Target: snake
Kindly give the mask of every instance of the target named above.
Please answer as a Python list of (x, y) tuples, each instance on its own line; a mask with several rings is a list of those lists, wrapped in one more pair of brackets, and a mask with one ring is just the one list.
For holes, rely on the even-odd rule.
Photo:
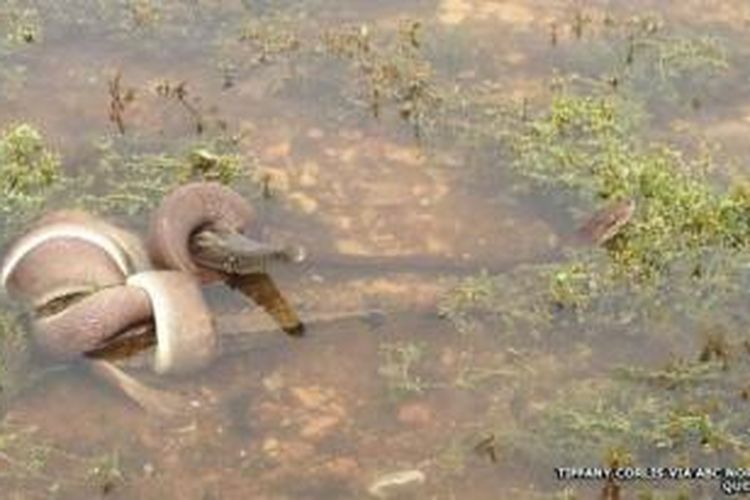
[[(159, 375), (187, 374), (207, 366), (222, 350), (216, 323), (202, 297), (201, 285), (221, 280), (260, 303), (258, 284), (272, 300), (263, 306), (287, 333), (301, 333), (303, 324), (265, 273), (275, 263), (301, 262), (299, 249), (260, 242), (251, 237), (256, 222), (254, 209), (242, 196), (220, 183), (196, 182), (177, 187), (163, 198), (151, 217), (146, 245), (134, 234), (86, 212), (70, 210), (53, 212), (41, 218), (9, 246), (0, 269), (0, 283), (12, 298), (29, 304), (34, 312), (33, 338), (42, 351), (56, 360), (71, 361), (83, 357), (94, 373), (117, 386), (147, 410), (163, 415), (176, 414), (186, 401), (173, 394), (146, 386), (111, 362), (112, 353), (136, 339), (144, 346), (153, 348), (152, 369)], [(583, 225), (576, 234), (578, 239), (601, 245), (613, 238), (629, 221), (636, 207), (633, 199), (612, 202)], [(456, 267), (452, 259), (341, 256), (332, 264), (425, 270)], [(325, 322), (364, 316), (347, 312), (319, 315), (313, 321)], [(264, 336), (274, 325), (257, 325), (252, 331)], [(249, 332), (245, 324), (218, 329)]]
[[(10, 297), (32, 306), (32, 337), (42, 353), (56, 360), (65, 361), (82, 358), (91, 370), (116, 385), (149, 410), (162, 415), (173, 414), (185, 403), (175, 395), (148, 387), (107, 361), (86, 358), (81, 355), (132, 327), (155, 319), (168, 326), (161, 335), (169, 335), (169, 328), (180, 328), (173, 320), (200, 313), (204, 305), (197, 285), (190, 276), (174, 271), (179, 276), (170, 278), (169, 271), (153, 271), (145, 249), (136, 235), (88, 213), (63, 210), (46, 215), (31, 226), (29, 230), (10, 244), (0, 269), (0, 282)], [(165, 308), (160, 302), (158, 284), (166, 281), (169, 285), (175, 280), (183, 280), (180, 291), (169, 296), (172, 302), (191, 299), (196, 303), (180, 303), (180, 307)], [(189, 324), (185, 327), (204, 332), (207, 321)], [(172, 348), (165, 344), (164, 349), (171, 353)], [(163, 369), (164, 363), (159, 364), (157, 355), (157, 366)]]
[[(280, 249), (255, 242), (242, 234), (252, 226), (253, 210), (239, 195), (217, 183), (187, 184), (168, 194), (154, 212), (146, 245), (133, 233), (85, 212), (64, 210), (47, 214), (9, 245), (0, 268), (0, 282), (11, 298), (30, 305), (32, 310), (32, 337), (41, 352), (57, 361), (70, 362), (82, 359), (95, 374), (115, 385), (148, 411), (165, 416), (181, 413), (188, 403), (177, 395), (149, 387), (127, 373), (111, 360), (112, 346), (132, 345), (133, 338), (152, 349), (150, 366), (158, 375), (181, 375), (204, 368), (218, 356), (220, 347), (216, 324), (202, 296), (200, 285), (222, 279), (239, 288), (249, 284), (247, 276), (231, 281), (230, 268), (219, 273), (204, 265), (210, 258), (194, 262), (190, 256), (190, 239), (196, 230), (214, 229), (226, 235), (234, 233), (254, 246), (256, 258), (263, 260), (281, 257)], [(224, 320), (218, 326), (252, 338), (266, 335), (275, 329), (273, 324), (233, 324)], [(316, 315), (312, 322), (322, 323), (367, 317), (357, 311)], [(290, 307), (284, 318), (290, 330), (301, 323)], [(236, 348), (236, 344), (222, 342), (223, 349)]]
[[(360, 271), (412, 273), (416, 272), (439, 273), (475, 273), (483, 269), (498, 273), (508, 270), (508, 262), (478, 261), (435, 255), (366, 255), (330, 253), (318, 256), (310, 256), (306, 248), (290, 246), (262, 246), (241, 236), (237, 231), (224, 228), (199, 228), (190, 241), (189, 251), (195, 263), (199, 263), (205, 268), (240, 276), (266, 272), (279, 263), (302, 263), (307, 268), (322, 267)], [(603, 246), (619, 234), (630, 221), (637, 205), (632, 197), (609, 202), (592, 216), (570, 236), (564, 239), (564, 244), (576, 246)]]

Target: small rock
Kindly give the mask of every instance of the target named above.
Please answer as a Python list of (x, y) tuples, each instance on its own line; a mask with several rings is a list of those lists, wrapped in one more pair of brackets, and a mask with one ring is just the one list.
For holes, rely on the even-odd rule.
[(268, 455), (272, 457), (277, 456), (280, 448), (280, 444), (278, 440), (274, 438), (267, 438), (263, 443), (262, 447), (264, 452)]
[(271, 193), (282, 192), (288, 192), (290, 189), (290, 181), (288, 173), (285, 170), (278, 168), (265, 167), (258, 170), (254, 175), (254, 181), (259, 184), (266, 182)]
[(299, 182), (301, 186), (306, 187), (312, 187), (316, 185), (318, 181), (319, 171), (319, 167), (317, 163), (313, 161), (307, 161), (302, 165), (301, 169), (301, 173), (299, 177)]
[(314, 199), (308, 195), (301, 192), (293, 192), (288, 196), (289, 200), (299, 208), (303, 213), (310, 214), (314, 213), (318, 208), (318, 202)]
[(265, 389), (269, 392), (273, 394), (277, 394), (284, 386), (284, 380), (283, 375), (278, 371), (276, 371), (271, 374), (267, 376), (262, 379), (262, 384)]
[(273, 454), (269, 456), (279, 462), (284, 463), (298, 462), (309, 458), (314, 455), (315, 449), (313, 445), (300, 441), (286, 441), (282, 442), (278, 442), (278, 448), (274, 450)]
[(269, 424), (278, 422), (288, 409), (277, 402), (269, 401), (262, 401), (251, 408), (251, 413), (255, 415), (255, 419), (260, 423), (265, 424)]
[(358, 141), (363, 140), (364, 134), (361, 130), (353, 129), (345, 129), (340, 130), (339, 134), (341, 138), (352, 141)]
[(288, 156), (291, 149), (291, 145), (289, 141), (281, 141), (277, 143), (268, 147), (263, 151), (263, 155), (265, 159), (269, 160), (276, 160), (284, 158)]
[(358, 156), (359, 151), (357, 147), (352, 147), (348, 148), (345, 148), (338, 151), (338, 158), (341, 162), (345, 164), (352, 163)]
[(318, 128), (310, 128), (307, 132), (307, 136), (311, 139), (319, 139), (323, 138), (325, 134), (324, 134), (323, 130), (322, 130)]
[(385, 150), (384, 155), (387, 159), (415, 167), (424, 164), (425, 158), (420, 149), (416, 147), (403, 147), (392, 144), (387, 144)]
[(327, 435), (341, 420), (340, 416), (332, 415), (323, 415), (321, 416), (317, 416), (313, 418), (304, 426), (300, 432), (300, 435), (305, 438), (312, 439), (319, 439)]
[(297, 387), (293, 387), (290, 391), (297, 401), (307, 408), (312, 409), (316, 409), (321, 407), (331, 400), (332, 394), (330, 390), (313, 385), (314, 386)]
[(333, 221), (341, 230), (346, 231), (351, 230), (353, 226), (353, 221), (352, 217), (345, 215), (336, 217)]
[(323, 471), (333, 477), (341, 479), (350, 479), (358, 473), (359, 469), (359, 465), (355, 459), (348, 457), (339, 457), (331, 460), (323, 465)]
[(155, 467), (152, 463), (148, 462), (143, 465), (143, 472), (146, 477), (152, 477), (155, 473)]
[(457, 361), (457, 357), (455, 352), (449, 347), (445, 347), (441, 353), (440, 360), (442, 364), (446, 367), (450, 367), (454, 366)]
[(398, 496), (414, 490), (426, 482), (426, 477), (424, 473), (415, 469), (395, 472), (384, 475), (375, 480), (368, 488), (368, 493), (375, 498), (383, 499), (394, 498)]
[(398, 411), (398, 420), (403, 424), (414, 426), (423, 426), (429, 424), (432, 416), (430, 408), (426, 404), (419, 402), (415, 402), (413, 403), (407, 403), (401, 406)]

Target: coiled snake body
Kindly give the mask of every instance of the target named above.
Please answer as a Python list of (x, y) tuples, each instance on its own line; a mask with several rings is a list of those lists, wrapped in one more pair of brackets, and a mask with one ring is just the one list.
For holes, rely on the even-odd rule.
[[(164, 198), (152, 216), (146, 246), (133, 234), (98, 218), (80, 211), (62, 211), (48, 214), (12, 243), (6, 253), (0, 273), (0, 283), (12, 298), (29, 304), (34, 311), (33, 336), (41, 350), (56, 359), (73, 360), (85, 356), (94, 372), (113, 383), (149, 411), (169, 415), (179, 412), (187, 405), (180, 397), (144, 385), (106, 360), (129, 339), (139, 339), (145, 345), (154, 347), (152, 367), (158, 374), (180, 374), (202, 368), (212, 361), (220, 350), (215, 321), (202, 297), (200, 284), (220, 280), (256, 300), (261, 299), (255, 290), (258, 284), (275, 298), (273, 305), (264, 304), (267, 310), (287, 333), (302, 333), (303, 324), (269, 279), (262, 277), (268, 266), (276, 262), (300, 261), (300, 253), (290, 248), (264, 244), (248, 238), (255, 222), (253, 208), (237, 193), (218, 183), (200, 182), (179, 187)], [(610, 205), (581, 229), (581, 236), (591, 242), (600, 244), (613, 236), (632, 217), (634, 202), (627, 200)], [(394, 263), (403, 270), (456, 267), (456, 262), (449, 259), (405, 259), (350, 256), (332, 260), (335, 265), (361, 265), (382, 268)], [(350, 317), (356, 314), (343, 313), (319, 317), (320, 322)]]

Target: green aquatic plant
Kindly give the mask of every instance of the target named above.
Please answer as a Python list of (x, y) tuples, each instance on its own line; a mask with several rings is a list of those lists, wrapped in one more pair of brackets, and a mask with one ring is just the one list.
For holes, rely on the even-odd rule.
[(592, 272), (592, 266), (585, 262), (573, 262), (567, 265), (560, 265), (554, 272), (551, 280), (549, 293), (550, 299), (555, 306), (559, 308), (573, 310), (579, 310), (586, 307), (596, 291), (596, 282)]
[(564, 390), (537, 413), (527, 419), (523, 429), (504, 429), (498, 436), (502, 444), (500, 448), (510, 448), (538, 462), (548, 464), (563, 463), (586, 464), (602, 462), (612, 449), (638, 450), (648, 449), (660, 441), (661, 435), (657, 430), (661, 423), (656, 418), (664, 414), (663, 402), (658, 398), (648, 397), (605, 380), (588, 380), (575, 384), (575, 388)]
[(226, 184), (231, 184), (248, 175), (248, 165), (243, 164), (242, 158), (239, 155), (230, 153), (219, 154), (212, 151), (211, 149), (203, 147), (196, 147), (188, 153), (188, 163), (191, 176), (198, 177), (208, 181), (217, 181)]
[(60, 163), (58, 155), (46, 148), (40, 132), (30, 125), (26, 124), (20, 124), (6, 128), (0, 136), (0, 176), (4, 198), (21, 202), (28, 199), (52, 185), (59, 173), (59, 167)]
[(42, 33), (42, 26), (39, 13), (36, 8), (30, 6), (25, 2), (20, 2), (16, 0), (9, 0), (0, 7), (0, 33), (4, 38), (7, 45), (16, 46), (36, 42), (40, 40)]
[(690, 260), (699, 267), (703, 249), (712, 247), (742, 249), (750, 243), (750, 233), (746, 215), (750, 213), (750, 200), (744, 189), (736, 186), (724, 192), (712, 178), (713, 160), (707, 155), (693, 158), (666, 144), (649, 143), (640, 138), (636, 130), (644, 127), (643, 115), (630, 103), (615, 95), (583, 96), (562, 92), (555, 97), (547, 113), (529, 122), (511, 142), (515, 158), (513, 167), (522, 176), (543, 189), (563, 189), (589, 203), (598, 199), (634, 198), (637, 203), (636, 215), (623, 234), (608, 246), (614, 263), (625, 273), (638, 278), (653, 278), (670, 271), (678, 261)]
[[(692, 32), (669, 24), (657, 15), (648, 13), (624, 17), (609, 13), (584, 12), (579, 9), (564, 23), (553, 22), (553, 50), (561, 51), (558, 65), (550, 69), (550, 88), (571, 100), (561, 107), (559, 102), (548, 108), (547, 98), (537, 90), (518, 88), (511, 92), (503, 78), (475, 80), (474, 75), (484, 63), (466, 56), (472, 52), (473, 37), (462, 27), (440, 30), (438, 36), (443, 43), (421, 48), (420, 55), (430, 66), (428, 86), (440, 105), (429, 107), (423, 137), (442, 149), (454, 145), (460, 154), (468, 156), (466, 163), (497, 164), (505, 160), (514, 161), (514, 155), (507, 152), (509, 146), (527, 138), (517, 132), (532, 123), (544, 132), (544, 123), (534, 117), (536, 108), (554, 115), (549, 121), (551, 127), (555, 120), (578, 119), (578, 124), (605, 127), (594, 132), (607, 133), (606, 127), (626, 127), (638, 136), (644, 124), (644, 106), (653, 103), (661, 105), (668, 101), (690, 102), (693, 107), (700, 106), (700, 95), (704, 86), (721, 84), (727, 80), (715, 76), (728, 73), (730, 62), (729, 52), (720, 39)], [(586, 29), (586, 36), (580, 39), (559, 41), (559, 26), (573, 33)], [(564, 158), (570, 152), (561, 144), (557, 151), (563, 161), (573, 161), (576, 157)], [(455, 74), (466, 74), (467, 78), (456, 81)], [(569, 92), (571, 85), (581, 90), (578, 94)], [(443, 72), (450, 74), (450, 79), (442, 78)], [(617, 116), (606, 115), (617, 110)], [(592, 143), (598, 138), (589, 136)]]
[(101, 456), (93, 458), (89, 460), (91, 464), (87, 473), (87, 480), (104, 496), (109, 494), (125, 481), (125, 477), (122, 468), (120, 454), (118, 450), (111, 451), (113, 452), (102, 454)]
[(366, 100), (373, 115), (378, 118), (386, 108), (395, 107), (400, 117), (412, 125), (415, 135), (420, 137), (424, 128), (434, 117), (442, 102), (441, 92), (434, 80), (432, 66), (423, 54), (421, 38), (422, 24), (418, 21), (407, 21), (402, 24), (397, 34), (387, 41), (377, 40), (368, 25), (335, 30), (323, 33), (322, 37), (323, 47), (326, 53), (351, 62), (365, 88)]
[(528, 265), (497, 276), (477, 276), (464, 281), (442, 299), (441, 310), (462, 331), (489, 329), (502, 336), (517, 335), (538, 339), (574, 326), (578, 334), (602, 335), (626, 330), (628, 335), (657, 335), (666, 340), (684, 335), (699, 318), (733, 318), (729, 330), (740, 332), (750, 322), (742, 305), (750, 276), (742, 255), (750, 243), (750, 196), (744, 183), (720, 179), (710, 154), (700, 151), (695, 158), (668, 144), (645, 141), (639, 132), (645, 128), (645, 116), (640, 107), (612, 94), (579, 95), (563, 89), (556, 94), (547, 111), (519, 124), (516, 131), (503, 139), (511, 146), (513, 179), (526, 193), (551, 192), (569, 206), (598, 206), (606, 200), (628, 198), (636, 200), (637, 207), (632, 221), (602, 249), (588, 248), (565, 252), (557, 262)]
[(556, 464), (564, 463), (587, 464), (602, 463), (612, 450), (627, 450), (634, 464), (667, 465), (682, 462), (694, 465), (706, 465), (710, 462), (718, 464), (722, 462), (745, 463), (750, 456), (749, 444), (741, 418), (725, 414), (723, 404), (707, 397), (705, 393), (694, 388), (671, 392), (669, 399), (657, 388), (639, 384), (625, 384), (611, 379), (580, 381), (563, 390), (552, 400), (526, 419), (523, 429), (506, 428), (498, 432), (502, 442), (501, 448), (511, 449), (539, 463)]
[(466, 440), (452, 435), (449, 440), (437, 451), (434, 459), (435, 463), (441, 470), (444, 474), (460, 475), (464, 473), (467, 467), (467, 463), (470, 456), (471, 447), (467, 445)]
[[(424, 129), (432, 125), (442, 104), (444, 89), (437, 84), (432, 63), (425, 55), (422, 38), (423, 24), (417, 20), (403, 20), (397, 30), (380, 29), (375, 25), (362, 24), (324, 30), (308, 19), (307, 14), (296, 7), (249, 18), (238, 29), (237, 42), (223, 42), (225, 53), (219, 66), (223, 74), (225, 89), (234, 86), (233, 72), (262, 64), (267, 65), (290, 60), (305, 68), (306, 83), (299, 82), (299, 71), (290, 71), (277, 78), (273, 88), (277, 90), (291, 81), (309, 88), (311, 79), (320, 78), (323, 86), (330, 87), (333, 69), (350, 68), (355, 83), (352, 89), (350, 76), (343, 71), (342, 88), (336, 93), (360, 107), (366, 107), (376, 119), (392, 112), (411, 126), (416, 136), (420, 137)], [(316, 95), (316, 99), (328, 97), (324, 94)]]
[(378, 374), (385, 379), (390, 394), (397, 399), (413, 394), (422, 393), (429, 385), (415, 371), (415, 367), (422, 359), (424, 347), (414, 342), (394, 342), (381, 344), (379, 350), (382, 361), (378, 369)]
[(0, 133), (0, 190), (2, 197), (0, 204), (0, 217), (3, 221), (4, 233), (16, 224), (34, 214), (43, 206), (55, 183), (61, 179), (59, 156), (47, 147), (40, 132), (29, 124), (22, 123), (8, 127)]
[(726, 51), (722, 43), (714, 37), (706, 36), (691, 38), (673, 36), (659, 39), (639, 39), (635, 38), (632, 40), (634, 52), (653, 52), (650, 56), (653, 60), (657, 71), (663, 81), (671, 80), (675, 81), (683, 77), (687, 74), (702, 70), (714, 73), (729, 68)]
[(151, 27), (159, 23), (161, 15), (161, 9), (157, 2), (150, 0), (129, 0), (124, 3), (123, 8), (127, 10), (132, 18), (133, 25), (138, 28)]
[(691, 356), (673, 359), (657, 367), (618, 365), (609, 376), (572, 381), (558, 390), (555, 396), (537, 404), (529, 404), (521, 423), (510, 427), (505, 420), (496, 430), (502, 441), (501, 453), (510, 449), (536, 463), (553, 465), (562, 463), (597, 464), (612, 450), (622, 449), (627, 451), (635, 465), (744, 465), (750, 461), (750, 438), (747, 434), (748, 377), (750, 373), (750, 360), (747, 336), (745, 332), (732, 332), (720, 324), (703, 324), (704, 345), (690, 350)]
[(254, 63), (259, 64), (272, 62), (278, 58), (297, 52), (303, 46), (298, 33), (299, 23), (281, 14), (276, 14), (251, 18), (242, 28), (239, 38), (240, 42), (249, 46), (255, 51)]
[(27, 372), (30, 365), (30, 345), (27, 332), (22, 327), (17, 319), (13, 317), (11, 310), (4, 304), (3, 311), (0, 315), (0, 417), (4, 412), (5, 406), (28, 382)]
[[(597, 358), (623, 338), (629, 343), (641, 338), (645, 350), (668, 345), (687, 356), (660, 369), (631, 366), (619, 367), (612, 378), (579, 380), (561, 389), (555, 397), (531, 407), (515, 428), (506, 421), (496, 427), (501, 455), (521, 456), (535, 464), (585, 463), (604, 464), (612, 450), (625, 449), (637, 464), (694, 465), (746, 463), (750, 457), (744, 406), (747, 395), (748, 360), (744, 354), (750, 316), (745, 312), (750, 274), (745, 258), (750, 241), (750, 196), (744, 182), (724, 177), (705, 147), (688, 150), (647, 138), (649, 124), (642, 102), (630, 95), (564, 84), (557, 88), (548, 108), (509, 119), (505, 109), (480, 138), (509, 146), (510, 178), (527, 194), (550, 193), (560, 205), (596, 207), (615, 199), (633, 198), (638, 206), (631, 222), (603, 247), (566, 252), (558, 262), (530, 265), (496, 276), (476, 276), (463, 281), (441, 301), (441, 310), (463, 332), (482, 332), (516, 344), (542, 340), (545, 348), (557, 339), (557, 356), (567, 356), (568, 344), (584, 339)], [(705, 346), (696, 345), (705, 334)]]
[[(238, 138), (217, 137), (204, 142), (188, 144), (184, 150), (178, 153), (142, 153), (134, 151), (127, 139), (120, 140), (108, 139), (100, 144), (100, 160), (93, 173), (81, 179), (79, 186), (82, 192), (79, 199), (80, 203), (102, 213), (135, 215), (144, 212), (154, 206), (163, 195), (177, 186), (193, 180), (210, 180), (230, 184), (236, 184), (249, 179), (255, 165), (254, 157), (241, 157), (236, 151)], [(87, 187), (96, 186), (100, 194), (92, 195)]]
[(0, 450), (9, 466), (7, 469), (3, 469), (5, 479), (36, 479), (45, 478), (44, 470), (47, 464), (47, 460), (52, 450), (48, 445), (42, 443), (34, 436), (36, 429), (30, 426), (22, 426), (10, 424), (3, 421), (0, 424)]
[[(730, 64), (729, 52), (720, 38), (694, 32), (691, 28), (668, 22), (657, 13), (648, 12), (624, 16), (611, 13), (582, 12), (578, 10), (573, 16), (561, 24), (578, 36), (560, 37), (557, 22), (552, 26), (551, 45), (564, 54), (559, 71), (566, 74), (598, 75), (594, 78), (613, 91), (622, 92), (646, 101), (658, 101), (663, 104), (675, 101), (690, 102), (694, 108), (700, 102), (699, 95), (703, 93), (706, 87), (720, 83), (722, 79), (717, 77), (728, 72)], [(581, 34), (585, 29), (586, 38), (582, 39)]]
[(647, 96), (652, 96), (657, 90), (670, 99), (686, 93), (693, 98), (696, 91), (716, 77), (729, 69), (729, 56), (723, 42), (715, 36), (677, 32), (657, 16), (634, 16), (625, 20), (620, 31), (625, 38), (624, 53), (621, 59), (620, 67), (612, 70), (625, 80), (632, 80), (632, 85)]
[(550, 268), (543, 266), (526, 266), (495, 276), (484, 274), (466, 278), (448, 293), (444, 294), (438, 305), (439, 312), (442, 316), (451, 320), (459, 332), (466, 334), (481, 332), (484, 325), (491, 325), (505, 336), (521, 331), (530, 336), (535, 337), (548, 329), (553, 319), (549, 291), (546, 287), (550, 280), (549, 274)]
[(40, 497), (47, 498), (91, 496), (92, 485), (97, 490), (94, 496), (101, 496), (110, 493), (117, 487), (125, 483), (126, 475), (118, 450), (97, 455), (93, 450), (90, 455), (60, 447), (43, 436), (38, 426), (14, 422), (8, 419), (0, 419), (0, 458), (4, 464), (0, 471), (0, 479), (3, 485), (3, 495), (8, 498), (19, 498)]

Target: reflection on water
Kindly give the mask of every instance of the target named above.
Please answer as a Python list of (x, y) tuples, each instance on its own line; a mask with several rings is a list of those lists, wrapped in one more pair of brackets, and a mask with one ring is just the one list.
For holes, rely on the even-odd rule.
[[(313, 257), (304, 267), (271, 269), (272, 281), (229, 284), (259, 302), (270, 292), (278, 300), (264, 308), (289, 330), (301, 320), (360, 311), (385, 311), (381, 323), (311, 321), (302, 338), (285, 337), (247, 300), (216, 283), (202, 290), (225, 331), (264, 330), (224, 351), (208, 368), (188, 376), (160, 376), (130, 365), (138, 380), (188, 401), (189, 411), (177, 419), (156, 419), (74, 363), (57, 364), (39, 355), (26, 364), (10, 311), (3, 319), (2, 394), (21, 393), (3, 401), (0, 434), (0, 487), (12, 498), (112, 496), (126, 498), (491, 498), (513, 494), (526, 498), (615, 498), (683, 491), (698, 497), (715, 497), (715, 482), (557, 482), (554, 466), (740, 466), (747, 462), (747, 327), (744, 253), (750, 237), (743, 154), (747, 152), (747, 5), (739, 0), (671, 2), (585, 2), (443, 0), (435, 2), (185, 2), (15, 1), (0, 6), (0, 170), (5, 193), (3, 243), (9, 243), (32, 216), (58, 208), (84, 207), (145, 235), (152, 208), (176, 185), (200, 178), (230, 183), (255, 208), (256, 232), (271, 243), (302, 245)], [(626, 219), (598, 218), (615, 231), (598, 248), (569, 246), (568, 237), (600, 208), (633, 199)], [(14, 365), (24, 365), (20, 382), (11, 376)], [(23, 185), (33, 168), (45, 173)]]

